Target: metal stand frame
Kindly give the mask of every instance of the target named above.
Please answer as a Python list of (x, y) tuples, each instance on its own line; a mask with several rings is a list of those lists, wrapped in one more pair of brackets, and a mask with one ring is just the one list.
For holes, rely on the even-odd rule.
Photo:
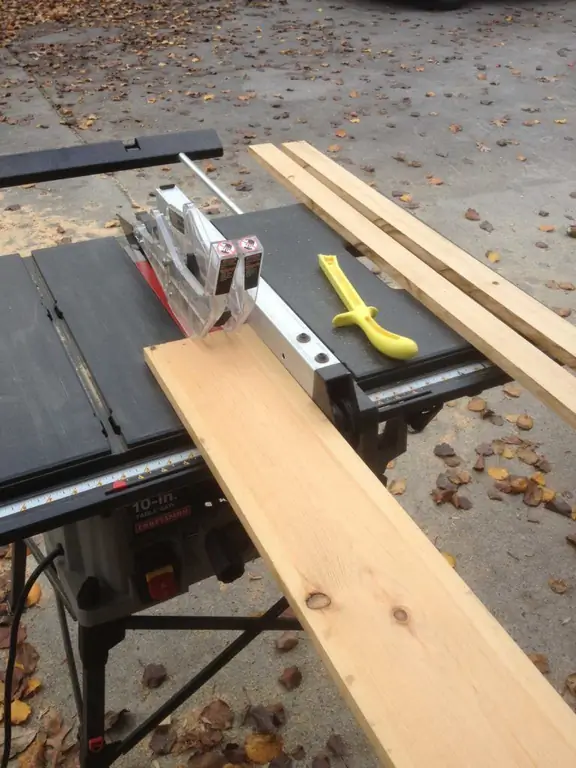
[[(134, 615), (115, 621), (93, 626), (79, 625), (78, 644), (82, 685), (74, 654), (66, 612), (75, 617), (62, 592), (54, 567), (44, 572), (54, 589), (59, 622), (76, 706), (80, 723), (80, 768), (107, 768), (138, 744), (166, 718), (211, 680), (214, 675), (229, 663), (245, 648), (264, 631), (300, 630), (301, 626), (297, 619), (282, 618), (281, 614), (288, 608), (288, 601), (283, 596), (260, 617), (162, 616)], [(110, 650), (125, 639), (126, 630), (179, 630), (238, 631), (242, 633), (228, 645), (152, 714), (121, 740), (107, 743), (105, 737), (105, 719), (106, 667)], [(12, 558), (12, 584), (10, 602), (12, 607), (25, 584), (27, 547), (36, 559), (43, 554), (33, 541), (21, 540), (13, 543)]]

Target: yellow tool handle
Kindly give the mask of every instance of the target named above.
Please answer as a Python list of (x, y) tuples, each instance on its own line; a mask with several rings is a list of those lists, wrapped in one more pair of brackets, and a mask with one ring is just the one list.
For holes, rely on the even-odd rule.
[(405, 360), (413, 358), (418, 352), (418, 346), (412, 339), (389, 332), (380, 326), (374, 319), (378, 312), (377, 308), (367, 306), (350, 282), (340, 267), (336, 256), (319, 254), (319, 265), (340, 298), (349, 311), (338, 315), (333, 320), (334, 327), (341, 327), (354, 324), (361, 328), (372, 345), (382, 353), (394, 359)]

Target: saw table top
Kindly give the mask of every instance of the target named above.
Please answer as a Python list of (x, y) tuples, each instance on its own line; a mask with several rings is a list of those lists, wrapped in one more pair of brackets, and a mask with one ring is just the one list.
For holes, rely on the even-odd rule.
[[(35, 251), (29, 260), (14, 255), (0, 258), (0, 495), (7, 500), (46, 489), (57, 482), (75, 482), (92, 474), (190, 446), (190, 439), (145, 364), (142, 348), (182, 337), (180, 332), (117, 239), (105, 238)], [(263, 276), (349, 369), (358, 381), (373, 387), (388, 384), (476, 357), (476, 351), (404, 292), (391, 289), (358, 263), (331, 229), (298, 204), (273, 210), (220, 219), (215, 222), (226, 237), (257, 233), (265, 248)], [(408, 363), (389, 360), (375, 351), (357, 328), (332, 329), (332, 316), (343, 310), (340, 301), (317, 266), (317, 254), (334, 252), (363, 299), (379, 308), (381, 325), (416, 339), (421, 347), (419, 356)], [(101, 406), (96, 414), (84, 390), (96, 391)]]

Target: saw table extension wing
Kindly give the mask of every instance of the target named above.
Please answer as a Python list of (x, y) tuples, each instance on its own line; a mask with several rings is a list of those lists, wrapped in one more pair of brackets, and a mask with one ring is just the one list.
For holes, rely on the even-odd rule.
[(181, 340), (146, 350), (146, 359), (314, 642), (345, 697), (371, 739), (381, 761), (391, 768), (489, 768), (572, 768), (576, 760), (576, 719), (572, 711), (446, 562), (412, 520), (248, 326), (233, 335), (215, 334), (205, 340)]

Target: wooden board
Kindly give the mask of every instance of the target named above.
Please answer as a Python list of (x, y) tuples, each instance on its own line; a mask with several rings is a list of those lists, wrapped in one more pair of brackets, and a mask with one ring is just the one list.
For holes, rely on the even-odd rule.
[[(405, 289), (501, 368), (554, 410), (571, 425), (576, 427), (576, 378), (495, 316), (386, 234), (280, 150), (270, 144), (250, 146), (250, 150), (264, 167), (299, 199), (354, 246), (366, 246), (377, 256), (384, 269)], [(394, 328), (395, 332), (402, 334), (402, 328)]]
[(434, 230), (363, 182), (354, 175), (306, 142), (287, 142), (281, 147), (288, 155), (390, 236), (489, 310), (549, 354), (564, 364), (576, 367), (576, 328), (549, 309)]
[[(145, 351), (148, 363), (306, 629), (383, 762), (389, 768), (571, 768), (576, 764), (576, 717), (395, 500), (248, 326), (233, 334), (212, 334), (205, 340), (174, 341)], [(328, 596), (329, 607), (313, 608), (318, 594)]]

